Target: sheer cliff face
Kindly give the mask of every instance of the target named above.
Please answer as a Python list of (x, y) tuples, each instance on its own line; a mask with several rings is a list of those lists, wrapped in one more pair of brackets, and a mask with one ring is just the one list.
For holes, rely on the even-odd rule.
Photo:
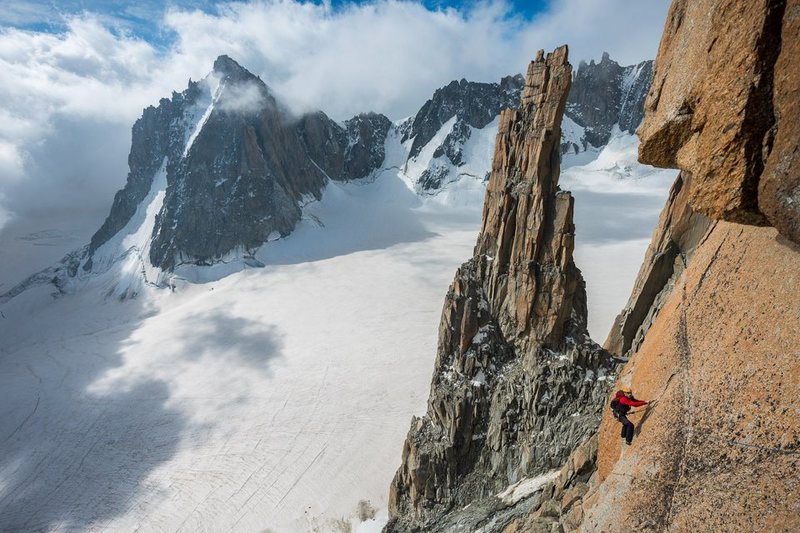
[(166, 196), (154, 230), (150, 258), (152, 264), (168, 270), (183, 262), (206, 262), (222, 256), (237, 246), (252, 249), (262, 244), (270, 233), (288, 234), (300, 217), (298, 202), (304, 195), (319, 196), (324, 184), (324, 176), (305, 155), (303, 146), (274, 98), (261, 81), (232, 61), (221, 58), (215, 62), (214, 72), (220, 79), (204, 122), (196, 126), (197, 134), (185, 148), (183, 156), (168, 174)]
[(649, 328), (652, 324), (665, 300), (674, 288), (675, 280), (682, 274), (696, 247), (715, 222), (694, 211), (689, 204), (690, 175), (680, 174), (673, 185), (636, 280), (632, 293), (626, 306), (616, 319), (604, 345), (609, 352), (618, 356), (627, 357), (638, 350)]
[(584, 499), (584, 530), (611, 530), (623, 520), (633, 530), (699, 530), (796, 531), (800, 526), (800, 483), (796, 475), (800, 464), (800, 396), (796, 387), (800, 379), (800, 321), (800, 249), (782, 243), (775, 229), (720, 222), (695, 224), (700, 239), (681, 270), (668, 278), (659, 297), (649, 309), (653, 322), (643, 325), (641, 341), (621, 375), (621, 384), (632, 386), (640, 398), (657, 400), (654, 406), (630, 417), (640, 430), (632, 448), (620, 450), (618, 423), (607, 413), (599, 430), (598, 473), (602, 484)]
[[(288, 235), (300, 218), (302, 203), (308, 198), (320, 198), (327, 179), (345, 180), (365, 177), (381, 166), (384, 158), (384, 141), (391, 124), (386, 116), (374, 114), (358, 115), (341, 126), (321, 112), (293, 118), (277, 101), (263, 82), (227, 56), (221, 56), (215, 61), (213, 71), (205, 80), (190, 83), (187, 90), (146, 109), (134, 126), (131, 152), (129, 158), (130, 173), (125, 188), (117, 193), (109, 217), (92, 239), (83, 269), (92, 270), (94, 253), (127, 225), (138, 209), (146, 209), (145, 199), (159, 192), (153, 188), (166, 187), (147, 245), (150, 265), (169, 270), (183, 263), (208, 264), (237, 249), (246, 254), (267, 241), (270, 235)], [(160, 174), (165, 176), (166, 185), (157, 184)]]
[[(473, 258), (461, 266), (447, 295), (441, 320), (436, 364), (426, 416), (413, 420), (403, 451), (403, 460), (390, 489), (390, 531), (416, 530), (447, 531), (457, 527), (474, 528), (486, 520), (492, 509), (509, 507), (494, 496), (512, 483), (560, 465), (569, 452), (595, 428), (606, 389), (605, 377), (611, 370), (610, 361), (587, 336), (584, 282), (572, 259), (574, 228), (572, 220), (573, 200), (569, 193), (558, 190), (560, 124), (572, 75), (565, 46), (544, 57), (542, 52), (530, 65), (519, 109), (502, 112), (491, 176), (487, 190), (482, 227)], [(515, 510), (505, 509), (506, 523)], [(522, 509), (531, 500), (523, 498)]]
[(678, 167), (692, 174), (691, 206), (711, 218), (746, 224), (774, 226), (787, 238), (800, 243), (800, 152), (797, 148), (798, 100), (800, 93), (800, 75), (797, 68), (799, 23), (796, 2), (783, 0), (753, 2), (711, 0), (674, 2), (670, 10), (655, 67), (652, 87), (645, 104), (646, 116), (640, 130), (640, 160), (657, 166)]
[(640, 429), (632, 447), (620, 450), (618, 423), (606, 412), (599, 432), (596, 482), (583, 496), (578, 514), (584, 531), (612, 531), (623, 522), (628, 530), (723, 531), (800, 531), (800, 392), (800, 248), (792, 241), (800, 208), (789, 192), (797, 189), (798, 132), (796, 118), (800, 2), (675, 1), (671, 7), (655, 68), (655, 79), (641, 130), (641, 157), (647, 162), (682, 168), (655, 233), (629, 303), (618, 319), (605, 345), (609, 350), (632, 357), (620, 375), (620, 385), (632, 386), (639, 397), (657, 402), (631, 417)]

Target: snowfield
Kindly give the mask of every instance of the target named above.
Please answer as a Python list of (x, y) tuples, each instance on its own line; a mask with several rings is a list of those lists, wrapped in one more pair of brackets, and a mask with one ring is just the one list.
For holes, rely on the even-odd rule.
[[(206, 270), (186, 268), (178, 272), (175, 292), (142, 284), (137, 298), (120, 300), (113, 268), (70, 295), (52, 298), (50, 286), (36, 286), (0, 307), (0, 531), (377, 531), (385, 521), (388, 489), (412, 415), (424, 413), (434, 361), (437, 331), (444, 295), (458, 265), (471, 256), (480, 222), (482, 197), (471, 182), (464, 192), (421, 199), (399, 167), (400, 147), (387, 152), (387, 169), (373, 181), (329, 185), (321, 202), (309, 204), (294, 234), (263, 246), (251, 263), (266, 265), (256, 269), (235, 261)], [(620, 139), (588, 164), (564, 169), (561, 186), (576, 193), (577, 261), (587, 279), (592, 333), (602, 343), (611, 321), (625, 302), (674, 172), (657, 172), (635, 162), (636, 138)]]
[(265, 269), (245, 269), (214, 282), (185, 285), (175, 292), (148, 287), (134, 300), (106, 299), (108, 284), (104, 278), (69, 296), (53, 299), (46, 285), (27, 292), (2, 306), (0, 367), (0, 450), (0, 530), (201, 531), (344, 531), (372, 515), (371, 508), (385, 514), (388, 483), (398, 465), (402, 442), (412, 415), (423, 412), (434, 360), (436, 334), (444, 293), (456, 267), (471, 254), (480, 215), (478, 211), (427, 209), (399, 178), (389, 176), (370, 184), (330, 185), (321, 203), (308, 206), (305, 220), (292, 236), (264, 249)]
[(587, 287), (588, 311), (588, 327), (592, 338), (600, 344), (604, 342), (616, 316), (626, 304), (660, 213), (665, 203), (669, 190), (679, 171), (672, 169), (659, 169), (637, 162), (638, 138), (634, 136), (617, 132), (608, 144), (589, 163), (584, 163), (587, 152), (580, 154), (577, 160), (567, 157), (562, 164), (560, 187), (573, 193), (575, 205), (576, 245), (574, 256), (576, 264), (582, 271)]

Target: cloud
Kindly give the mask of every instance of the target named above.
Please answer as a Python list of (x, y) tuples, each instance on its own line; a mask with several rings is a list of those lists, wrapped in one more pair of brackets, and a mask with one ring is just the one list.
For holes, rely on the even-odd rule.
[(240, 83), (226, 88), (224, 97), (219, 104), (219, 108), (225, 111), (246, 113), (256, 111), (264, 106), (266, 100), (261, 87), (254, 82)]
[[(0, 68), (4, 73), (0, 96), (0, 218), (12, 211), (21, 216), (79, 206), (92, 214), (109, 208), (114, 191), (124, 184), (131, 125), (145, 107), (186, 86), (187, 80), (203, 78), (218, 55), (228, 54), (260, 77), (295, 111), (320, 108), (338, 120), (366, 110), (380, 111), (395, 119), (414, 113), (437, 87), (459, 78), (490, 82), (510, 73), (523, 72), (538, 48), (550, 49), (565, 42), (571, 45), (571, 60), (598, 58), (604, 50), (625, 64), (655, 56), (668, 1), (631, 2), (627, 0), (553, 0), (546, 11), (529, 21), (514, 15), (509, 5), (501, 0), (478, 2), (468, 8), (431, 10), (415, 2), (387, 0), (333, 7), (328, 1), (321, 4), (279, 0), (219, 4), (213, 13), (172, 7), (164, 12), (159, 32), (175, 36), (171, 46), (155, 45), (109, 24), (107, 14), (86, 12), (65, 19), (65, 30), (59, 34), (0, 28)], [(36, 17), (35, 4), (13, 2), (18, 17)]]

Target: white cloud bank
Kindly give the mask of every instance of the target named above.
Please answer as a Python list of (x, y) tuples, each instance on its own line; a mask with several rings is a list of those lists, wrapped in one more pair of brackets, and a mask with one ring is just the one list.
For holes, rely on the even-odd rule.
[(381, 111), (394, 119), (414, 113), (435, 89), (457, 78), (491, 82), (509, 73), (522, 72), (537, 50), (569, 43), (574, 65), (581, 59), (598, 58), (603, 50), (625, 65), (655, 56), (668, 1), (594, 0), (553, 0), (546, 12), (529, 21), (513, 16), (507, 3), (500, 1), (479, 2), (468, 8), (431, 11), (413, 2), (381, 1), (342, 8), (284, 0), (267, 1), (222, 4), (214, 15), (198, 11), (166, 10), (161, 23), (164, 32), (174, 32), (175, 42), (166, 50), (104, 25), (103, 15), (88, 13), (68, 20), (66, 33), (56, 34), (23, 31), (8, 27), (0, 29), (0, 69), (4, 73), (0, 91), (0, 228), (10, 212), (29, 217), (38, 213), (80, 209), (96, 217), (108, 210), (114, 192), (125, 182), (131, 125), (144, 108), (206, 74), (217, 56), (226, 53), (266, 81), (280, 97), (295, 110), (320, 108), (339, 120), (365, 110)]

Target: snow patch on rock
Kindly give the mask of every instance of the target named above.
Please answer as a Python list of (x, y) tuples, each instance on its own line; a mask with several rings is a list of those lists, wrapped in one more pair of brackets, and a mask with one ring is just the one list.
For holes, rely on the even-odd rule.
[(503, 503), (510, 506), (542, 489), (545, 484), (555, 479), (559, 475), (560, 470), (555, 470), (535, 477), (526, 478), (510, 486), (500, 493), (496, 495)]

